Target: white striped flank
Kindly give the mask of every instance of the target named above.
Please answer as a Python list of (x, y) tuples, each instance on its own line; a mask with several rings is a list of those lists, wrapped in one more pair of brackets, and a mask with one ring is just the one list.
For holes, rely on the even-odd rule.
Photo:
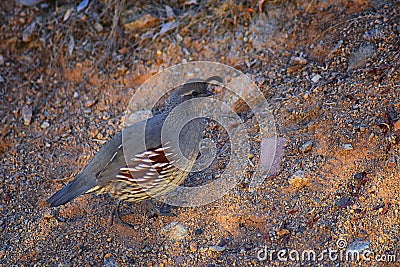
[(157, 163), (152, 166), (155, 168), (162, 168), (170, 164), (171, 163)]
[(170, 149), (170, 147), (161, 147), (154, 150), (157, 152), (162, 152), (168, 150), (166, 149)]
[(152, 163), (155, 161), (148, 158), (145, 158), (141, 160), (146, 163)]
[(110, 193), (121, 200), (130, 202), (137, 201), (165, 194), (173, 190), (183, 182), (187, 176), (188, 172), (177, 168), (173, 164), (179, 161), (179, 159), (168, 161), (166, 157), (174, 157), (175, 153), (172, 152), (170, 146), (164, 146), (152, 150), (146, 151), (136, 154), (128, 165), (120, 168), (119, 173), (115, 176), (115, 180), (110, 180), (107, 186)]

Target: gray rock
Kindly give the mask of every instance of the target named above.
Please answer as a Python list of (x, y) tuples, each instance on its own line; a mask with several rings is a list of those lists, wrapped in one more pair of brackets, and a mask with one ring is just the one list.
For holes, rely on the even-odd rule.
[(352, 54), (349, 59), (348, 69), (351, 70), (357, 69), (365, 66), (369, 59), (370, 58), (375, 54), (377, 49), (375, 45), (373, 44), (363, 44), (354, 52)]
[(169, 240), (174, 241), (178, 241), (183, 239), (188, 235), (188, 231), (186, 227), (180, 223), (178, 222), (171, 222), (171, 223), (165, 226), (161, 229), (161, 234), (167, 237)]

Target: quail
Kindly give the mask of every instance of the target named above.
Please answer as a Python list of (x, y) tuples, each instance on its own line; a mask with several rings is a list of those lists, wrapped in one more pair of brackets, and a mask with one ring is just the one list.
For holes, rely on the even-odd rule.
[[(117, 205), (111, 216), (111, 225), (115, 214), (122, 224), (130, 225), (121, 219), (119, 208), (121, 201), (133, 202), (147, 199), (153, 196), (165, 195), (177, 186), (182, 184), (190, 171), (191, 165), (184, 168), (178, 168), (173, 164), (175, 153), (174, 148), (168, 145), (161, 136), (162, 128), (167, 117), (173, 112), (174, 108), (188, 100), (195, 98), (212, 96), (212, 94), (208, 89), (208, 82), (213, 80), (223, 83), (222, 77), (214, 76), (206, 80), (196, 79), (189, 80), (184, 84), (176, 88), (167, 101), (166, 107), (162, 112), (148, 119), (134, 124), (124, 129), (102, 146), (93, 158), (73, 180), (49, 198), (46, 202), (53, 208), (67, 203), (83, 194), (94, 192), (98, 194), (108, 193), (117, 200)], [(195, 120), (183, 127), (179, 135), (179, 148), (184, 156), (192, 160), (196, 158), (198, 153), (198, 145), (201, 140), (205, 124), (205, 120)], [(169, 128), (175, 125), (168, 125)]]

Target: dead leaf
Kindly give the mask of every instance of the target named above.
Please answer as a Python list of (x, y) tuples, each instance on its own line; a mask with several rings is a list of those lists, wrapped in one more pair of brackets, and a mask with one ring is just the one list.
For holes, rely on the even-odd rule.
[(77, 8), (78, 13), (79, 12), (87, 7), (89, 3), (89, 0), (85, 0), (81, 1)]
[(173, 10), (170, 6), (166, 5), (165, 7), (166, 13), (168, 18), (173, 17), (175, 17), (176, 16)]
[(174, 29), (179, 26), (179, 23), (175, 21), (171, 21), (173, 22), (170, 22), (163, 24), (161, 29), (159, 33), (155, 34), (152, 39), (154, 40), (156, 38), (160, 35), (162, 35), (169, 31)]
[(72, 12), (72, 9), (69, 8), (64, 15), (63, 20), (63, 22), (66, 22), (69, 18)]
[(26, 6), (34, 6), (44, 1), (45, 0), (18, 0), (16, 1), (18, 5), (19, 4)]
[(147, 14), (138, 19), (129, 23), (124, 24), (124, 29), (128, 31), (131, 31), (139, 29), (144, 29), (151, 28), (155, 26), (159, 23), (159, 19), (149, 14)]

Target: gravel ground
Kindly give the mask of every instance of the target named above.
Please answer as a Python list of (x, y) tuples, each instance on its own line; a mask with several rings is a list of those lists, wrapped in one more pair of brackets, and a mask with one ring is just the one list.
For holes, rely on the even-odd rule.
[[(399, 258), (400, 162), (400, 78), (399, 74), (400, 28), (400, 7), (397, 1), (328, 1), (213, 1), (206, 3), (198, 1), (170, 1), (150, 4), (122, 1), (90, 1), (89, 6), (77, 13), (78, 1), (45, 2), (31, 7), (4, 1), (0, 3), (0, 231), (0, 266), (398, 266)], [(105, 141), (121, 130), (128, 101), (142, 82), (164, 68), (193, 60), (217, 61), (232, 66), (246, 74), (258, 85), (271, 106), (284, 153), (279, 172), (266, 180), (255, 193), (248, 190), (248, 180), (258, 162), (260, 135), (252, 113), (238, 104), (235, 108), (245, 121), (252, 145), (248, 168), (244, 170), (242, 182), (229, 193), (217, 201), (197, 208), (173, 208), (174, 216), (149, 217), (149, 203), (127, 204), (123, 206), (124, 219), (135, 225), (134, 229), (117, 223), (110, 226), (109, 215), (115, 204), (109, 196), (85, 195), (59, 208), (48, 208), (46, 199), (72, 179), (88, 162)], [(197, 184), (217, 178), (230, 158), (225, 152), (206, 172), (188, 177), (188, 184)], [(223, 149), (228, 137), (219, 125), (213, 122), (206, 134), (219, 142), (218, 149)], [(313, 250), (320, 256), (323, 250), (338, 250), (337, 258), (301, 259), (302, 252)], [(360, 252), (370, 251), (369, 260), (350, 261), (339, 257), (346, 249)]]

